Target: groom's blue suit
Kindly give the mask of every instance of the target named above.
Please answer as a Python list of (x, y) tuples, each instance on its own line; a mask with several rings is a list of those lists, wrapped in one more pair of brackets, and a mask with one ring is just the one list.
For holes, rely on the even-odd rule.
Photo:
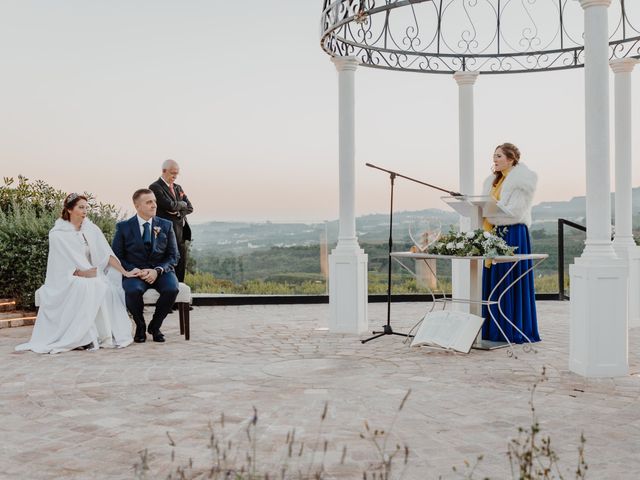
[(177, 243), (171, 222), (155, 216), (151, 220), (151, 246), (147, 247), (143, 242), (138, 216), (134, 217), (118, 223), (112, 244), (112, 249), (126, 270), (138, 269), (156, 269), (159, 273), (158, 277), (152, 285), (138, 278), (123, 278), (123, 288), (125, 292), (127, 308), (132, 315), (138, 329), (145, 331), (145, 322), (143, 314), (144, 305), (142, 297), (148, 288), (155, 288), (160, 294), (152, 320), (149, 325), (149, 333), (158, 333), (164, 319), (170, 311), (178, 293), (179, 285), (174, 270), (179, 258)]

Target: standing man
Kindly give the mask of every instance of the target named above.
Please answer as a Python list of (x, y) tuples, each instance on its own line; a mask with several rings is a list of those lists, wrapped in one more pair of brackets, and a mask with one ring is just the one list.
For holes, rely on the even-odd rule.
[(148, 331), (156, 342), (165, 342), (164, 337), (160, 330), (163, 321), (171, 310), (179, 290), (178, 281), (174, 272), (174, 266), (178, 263), (179, 255), (175, 236), (171, 222), (155, 216), (157, 207), (154, 193), (148, 189), (138, 189), (132, 197), (137, 214), (131, 218), (118, 223), (112, 244), (112, 249), (126, 270), (132, 271), (138, 276), (130, 278), (123, 278), (122, 282), (125, 293), (126, 305), (136, 325), (134, 341), (138, 343), (146, 342), (146, 327), (143, 311), (144, 307), (143, 294), (150, 288), (154, 288), (160, 294)]
[(180, 171), (179, 165), (176, 161), (169, 159), (162, 163), (162, 174), (160, 178), (149, 186), (155, 195), (157, 202), (157, 215), (172, 222), (180, 255), (180, 259), (175, 271), (179, 282), (184, 282), (187, 256), (187, 251), (186, 242), (191, 240), (191, 230), (186, 218), (187, 215), (193, 212), (193, 206), (184, 192), (181, 186), (175, 183)]

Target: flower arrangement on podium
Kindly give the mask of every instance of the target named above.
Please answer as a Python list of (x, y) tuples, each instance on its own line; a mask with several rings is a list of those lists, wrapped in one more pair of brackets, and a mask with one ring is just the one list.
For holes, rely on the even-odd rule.
[(431, 244), (428, 249), (428, 253), (442, 255), (467, 256), (484, 256), (488, 257), (503, 256), (509, 256), (514, 254), (517, 247), (513, 247), (508, 245), (503, 238), (495, 234), (494, 231), (489, 232), (481, 229), (478, 229), (467, 232), (460, 232), (452, 230), (448, 233), (439, 237), (437, 241)]

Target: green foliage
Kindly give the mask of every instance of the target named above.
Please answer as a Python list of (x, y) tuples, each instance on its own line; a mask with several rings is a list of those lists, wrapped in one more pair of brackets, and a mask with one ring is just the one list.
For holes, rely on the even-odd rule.
[(266, 283), (267, 282), (283, 283), (294, 284), (299, 284), (307, 282), (324, 282), (324, 276), (319, 273), (275, 273), (265, 278)]
[[(326, 293), (326, 284), (320, 277), (314, 280), (314, 275), (296, 274), (273, 275), (269, 280), (253, 280), (237, 283), (230, 280), (221, 279), (207, 272), (187, 273), (185, 281), (195, 293), (233, 294), (256, 295), (260, 294), (271, 295), (286, 295), (303, 294), (322, 295)], [(430, 293), (428, 289), (418, 287), (414, 278), (407, 274), (392, 274), (392, 294), (426, 294)], [(368, 272), (368, 294), (387, 294), (387, 273)], [(540, 275), (535, 278), (535, 288), (537, 293), (558, 293), (557, 274), (550, 275)], [(446, 277), (438, 279), (438, 287), (435, 293), (451, 293), (451, 279)], [(565, 288), (568, 293), (569, 277), (565, 274)]]
[(310, 295), (321, 295), (326, 293), (326, 287), (323, 281), (305, 281), (292, 283), (254, 280), (238, 283), (224, 279), (220, 279), (207, 272), (190, 273), (186, 272), (185, 281), (191, 288), (194, 293), (232, 294), (247, 295)]
[(29, 182), (29, 179), (19, 174), (17, 185), (13, 177), (3, 177), (4, 185), (0, 187), (0, 211), (9, 214), (13, 213), (17, 207), (31, 207), (36, 216), (53, 211), (60, 208), (66, 195), (66, 193), (52, 187), (40, 180)]
[(192, 247), (192, 243), (189, 241), (186, 242), (187, 258), (186, 264), (185, 266), (186, 272), (191, 273), (195, 273), (197, 270), (196, 264), (197, 264), (196, 260), (193, 255)]
[[(256, 250), (251, 253), (238, 256), (220, 255), (212, 255), (209, 251), (205, 252), (193, 251), (193, 257), (196, 262), (198, 270), (211, 273), (219, 278), (230, 280), (239, 283), (249, 280), (267, 280), (269, 276), (280, 273), (311, 274), (320, 274), (320, 249), (318, 244), (313, 246), (273, 247), (266, 249)], [(286, 266), (286, 270), (282, 267)]]
[(548, 238), (551, 236), (543, 229), (534, 229), (530, 231), (530, 235), (532, 239), (533, 240), (537, 240), (541, 239)]
[[(48, 253), (48, 234), (62, 210), (63, 201), (67, 194), (52, 187), (40, 180), (30, 183), (27, 178), (19, 175), (17, 186), (13, 178), (4, 178), (4, 185), (0, 187), (0, 297), (15, 298), (18, 306), (24, 308), (33, 308), (35, 290), (41, 286), (45, 279)], [(115, 225), (120, 212), (112, 205), (98, 203), (91, 194), (85, 193), (90, 207), (90, 217), (105, 234), (109, 242), (115, 231)]]
[(32, 307), (34, 303), (34, 292), (44, 281), (46, 270), (48, 250), (48, 233), (58, 215), (52, 211), (38, 213), (38, 208), (29, 206), (23, 206), (18, 208), (13, 208), (10, 214), (0, 211), (0, 297), (7, 298), (15, 298), (18, 306), (23, 307)]

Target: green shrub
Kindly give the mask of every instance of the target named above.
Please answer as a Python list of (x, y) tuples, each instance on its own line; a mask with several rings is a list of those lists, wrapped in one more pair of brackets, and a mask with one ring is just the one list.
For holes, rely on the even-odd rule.
[(7, 298), (15, 298), (18, 306), (28, 308), (34, 305), (34, 292), (44, 281), (46, 271), (48, 250), (48, 233), (58, 215), (51, 211), (38, 214), (34, 207), (24, 206), (15, 208), (9, 215), (0, 210), (0, 297)]
[(62, 206), (63, 201), (66, 196), (65, 192), (57, 190), (39, 179), (29, 183), (29, 179), (19, 174), (17, 186), (13, 177), (3, 177), (4, 185), (0, 187), (0, 211), (9, 214), (14, 212), (15, 208), (26, 207), (32, 207), (36, 216), (54, 211)]

